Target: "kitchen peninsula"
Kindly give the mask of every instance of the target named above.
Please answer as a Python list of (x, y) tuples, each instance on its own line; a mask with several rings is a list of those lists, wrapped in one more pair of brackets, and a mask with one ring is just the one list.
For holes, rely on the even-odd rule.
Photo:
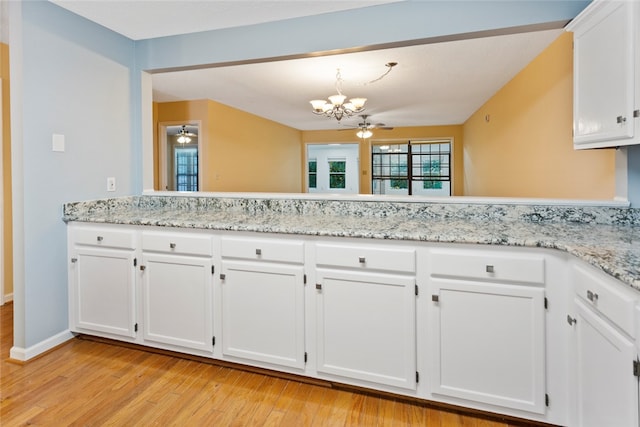
[[(70, 319), (71, 331), (319, 379), (559, 425), (582, 425), (584, 420), (613, 413), (621, 426), (638, 419), (637, 377), (633, 374), (640, 309), (640, 211), (617, 205), (498, 203), (494, 200), (398, 201), (360, 197), (335, 200), (300, 196), (248, 195), (146, 195), (65, 204), (63, 218), (68, 224)], [(597, 395), (602, 406), (582, 405)]]

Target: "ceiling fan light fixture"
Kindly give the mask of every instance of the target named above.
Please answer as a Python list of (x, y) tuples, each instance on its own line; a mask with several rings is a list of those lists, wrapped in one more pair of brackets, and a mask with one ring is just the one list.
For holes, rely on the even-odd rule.
[(356, 134), (357, 137), (362, 139), (366, 139), (371, 137), (373, 134), (370, 130), (366, 129), (360, 129)]
[(191, 138), (188, 133), (186, 129), (186, 125), (182, 125), (182, 127), (180, 131), (177, 135), (178, 135), (177, 142), (181, 144), (185, 144), (190, 143), (192, 139)]

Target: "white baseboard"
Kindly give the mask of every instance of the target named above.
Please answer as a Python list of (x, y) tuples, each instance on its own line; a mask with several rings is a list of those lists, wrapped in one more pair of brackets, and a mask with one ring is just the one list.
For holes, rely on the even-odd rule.
[(19, 361), (26, 361), (35, 357), (67, 341), (73, 338), (75, 336), (68, 330), (59, 333), (26, 349), (14, 346), (10, 350), (10, 358)]

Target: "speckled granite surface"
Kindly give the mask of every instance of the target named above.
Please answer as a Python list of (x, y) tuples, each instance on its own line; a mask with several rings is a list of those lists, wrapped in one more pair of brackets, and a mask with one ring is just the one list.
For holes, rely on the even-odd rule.
[(565, 251), (601, 269), (616, 278), (640, 291), (640, 210), (615, 207), (440, 203), (425, 202), (413, 203), (369, 201), (348, 201), (293, 199), (145, 196), (133, 196), (120, 198), (68, 203), (64, 205), (63, 220), (70, 221), (140, 225), (292, 234), (456, 243), (467, 243), (551, 248)]

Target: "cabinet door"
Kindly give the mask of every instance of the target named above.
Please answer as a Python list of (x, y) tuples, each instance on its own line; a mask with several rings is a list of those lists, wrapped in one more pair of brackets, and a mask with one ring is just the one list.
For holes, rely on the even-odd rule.
[(236, 261), (223, 261), (222, 266), (221, 294), (222, 316), (222, 355), (304, 369), (304, 321), (304, 274), (302, 265), (289, 265)]
[(120, 250), (85, 247), (76, 247), (74, 251), (70, 274), (71, 281), (70, 294), (70, 326), (73, 331), (82, 332), (90, 332), (95, 331), (127, 337), (135, 337), (135, 279), (134, 252), (129, 250)]
[(589, 143), (632, 138), (634, 134), (634, 120), (633, 116), (634, 104), (634, 36), (634, 2), (600, 2), (593, 4), (593, 8), (586, 10), (583, 22), (574, 29), (574, 140), (577, 149)]
[(633, 363), (636, 358), (636, 352), (632, 341), (596, 314), (580, 300), (576, 297), (575, 304), (577, 315), (575, 326), (577, 354), (574, 358), (577, 370), (578, 425), (582, 427), (619, 426), (638, 426), (638, 378), (633, 375)]
[(143, 328), (145, 341), (149, 341), (179, 346), (187, 348), (212, 352), (213, 347), (212, 294), (212, 261), (208, 258), (158, 254), (143, 254), (143, 269), (144, 267), (142, 287), (144, 318)]
[(408, 389), (416, 389), (415, 308), (415, 281), (414, 277), (317, 269), (316, 297), (318, 372)]
[(438, 279), (433, 279), (434, 293), (432, 297), (432, 336), (431, 343), (433, 350), (431, 376), (433, 393), (537, 413), (545, 413), (545, 383), (544, 290), (536, 287)]

